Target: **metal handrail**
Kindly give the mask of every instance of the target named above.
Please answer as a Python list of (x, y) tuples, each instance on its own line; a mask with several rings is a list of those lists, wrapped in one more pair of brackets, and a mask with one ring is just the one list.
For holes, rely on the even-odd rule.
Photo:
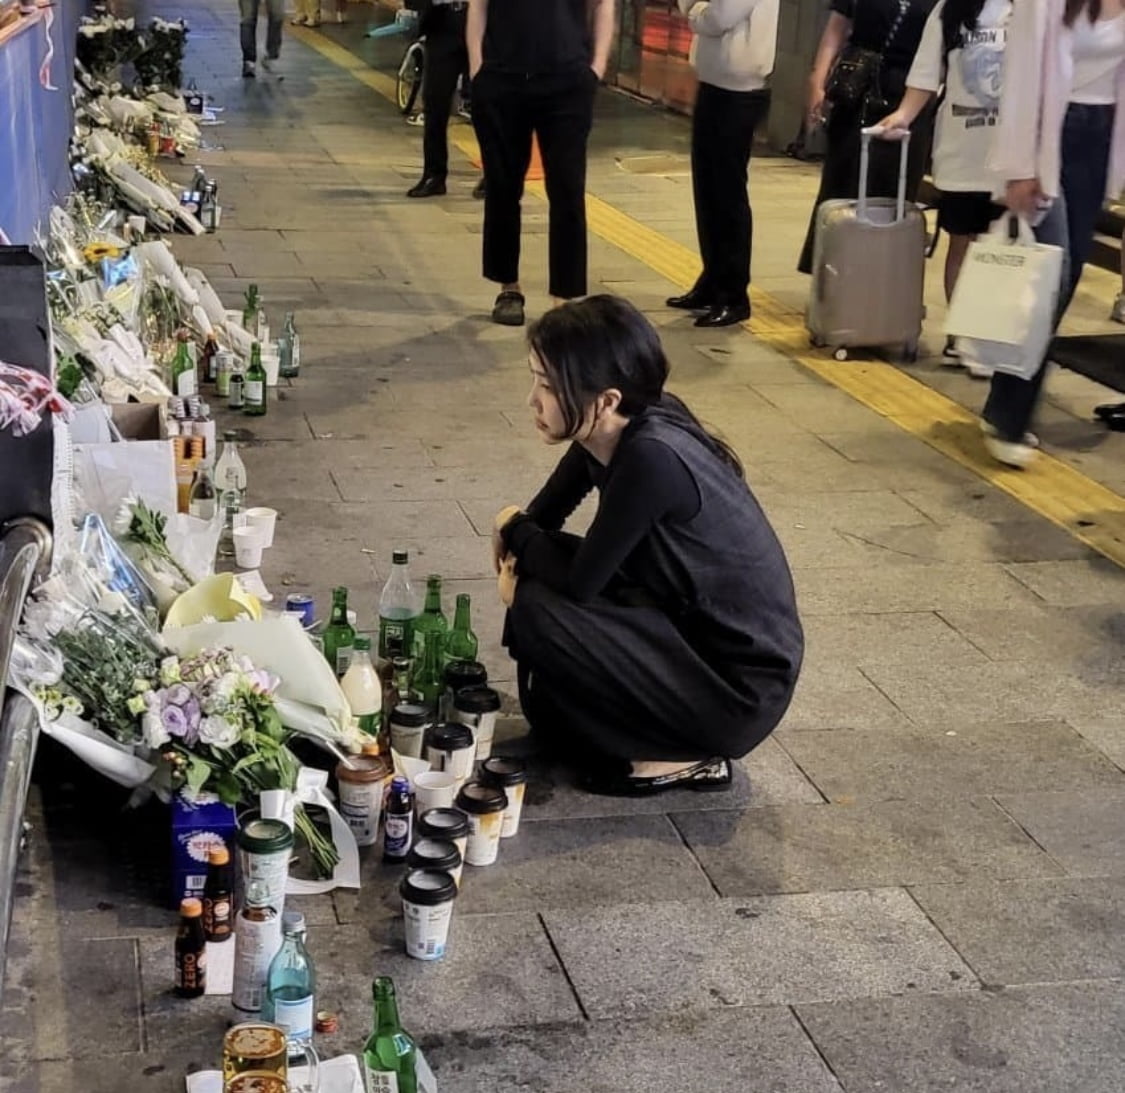
[(23, 817), (38, 734), (38, 718), (32, 704), (24, 697), (8, 690), (8, 674), (15, 634), (27, 596), (37, 575), (42, 573), (50, 557), (51, 536), (45, 525), (35, 518), (20, 518), (4, 524), (0, 531), (0, 566), (6, 564), (0, 583), (0, 998), (3, 993), (5, 967), (16, 873), (23, 826)]

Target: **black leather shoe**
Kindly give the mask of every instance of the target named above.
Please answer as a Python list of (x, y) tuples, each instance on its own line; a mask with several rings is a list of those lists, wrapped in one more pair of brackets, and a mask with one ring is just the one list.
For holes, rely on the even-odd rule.
[(714, 301), (699, 291), (694, 289), (682, 295), (666, 299), (666, 306), (670, 308), (695, 311), (709, 311), (715, 306)]
[(694, 325), (701, 328), (719, 328), (742, 323), (750, 318), (751, 312), (749, 305), (722, 305), (711, 308), (706, 314), (696, 318)]
[(623, 774), (604, 776), (589, 776), (582, 781), (583, 787), (594, 794), (621, 797), (638, 797), (651, 796), (678, 789), (686, 789), (696, 791), (722, 791), (730, 788), (733, 780), (730, 760), (715, 758), (692, 765), (677, 773), (649, 778), (633, 777)]
[(483, 200), (486, 196), (486, 179), (482, 176), (476, 184), (472, 192), (472, 198), (479, 200)]
[(525, 299), (522, 294), (513, 290), (504, 290), (497, 296), (492, 313), (492, 321), (500, 325), (511, 326), (522, 326), (525, 322)]
[(1125, 402), (1112, 403), (1102, 404), (1095, 407), (1094, 412), (1095, 416), (1104, 422), (1109, 422), (1111, 419), (1125, 415)]
[(426, 176), (406, 193), (409, 198), (425, 198), (447, 194), (446, 179)]

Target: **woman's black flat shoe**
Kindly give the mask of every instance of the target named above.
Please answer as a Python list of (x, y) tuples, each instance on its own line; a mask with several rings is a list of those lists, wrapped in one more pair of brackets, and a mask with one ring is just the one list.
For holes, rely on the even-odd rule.
[(674, 774), (647, 778), (624, 775), (592, 776), (583, 779), (583, 788), (598, 795), (625, 797), (640, 797), (651, 796), (677, 789), (686, 789), (696, 791), (722, 791), (730, 788), (733, 778), (730, 760), (715, 758), (698, 763)]

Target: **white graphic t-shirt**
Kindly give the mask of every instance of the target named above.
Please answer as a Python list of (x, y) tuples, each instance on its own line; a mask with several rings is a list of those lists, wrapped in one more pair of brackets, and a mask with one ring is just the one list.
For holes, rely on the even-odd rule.
[(998, 114), (1005, 43), (1013, 0), (986, 0), (974, 31), (961, 29), (958, 45), (945, 56), (941, 15), (945, 0), (940, 0), (929, 16), (907, 82), (910, 87), (936, 92), (945, 84), (945, 96), (936, 119), (933, 156), (933, 180), (938, 189), (957, 192), (992, 191), (994, 181), (986, 167)]

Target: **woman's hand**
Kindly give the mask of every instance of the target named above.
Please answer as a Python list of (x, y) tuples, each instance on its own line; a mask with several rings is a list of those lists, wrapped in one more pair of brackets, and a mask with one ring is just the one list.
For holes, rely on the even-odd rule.
[(900, 141), (909, 136), (910, 128), (910, 121), (901, 110), (896, 110), (878, 122), (874, 128), (879, 129), (877, 136), (881, 139), (891, 141)]
[(495, 573), (500, 574), (506, 556), (506, 552), (502, 536), (503, 530), (512, 519), (521, 513), (521, 508), (516, 505), (509, 505), (500, 511), (495, 518), (491, 543), (494, 567)]
[(810, 130), (818, 127), (825, 122), (825, 81), (815, 72), (810, 78), (807, 97), (807, 125)]
[(501, 562), (499, 567), (497, 584), (499, 597), (504, 605), (509, 608), (513, 605), (517, 585), (516, 564), (516, 559), (508, 554)]
[(1007, 182), (1004, 202), (1010, 210), (1030, 221), (1036, 220), (1041, 212), (1045, 199), (1039, 178), (1029, 179), (1011, 180)]

